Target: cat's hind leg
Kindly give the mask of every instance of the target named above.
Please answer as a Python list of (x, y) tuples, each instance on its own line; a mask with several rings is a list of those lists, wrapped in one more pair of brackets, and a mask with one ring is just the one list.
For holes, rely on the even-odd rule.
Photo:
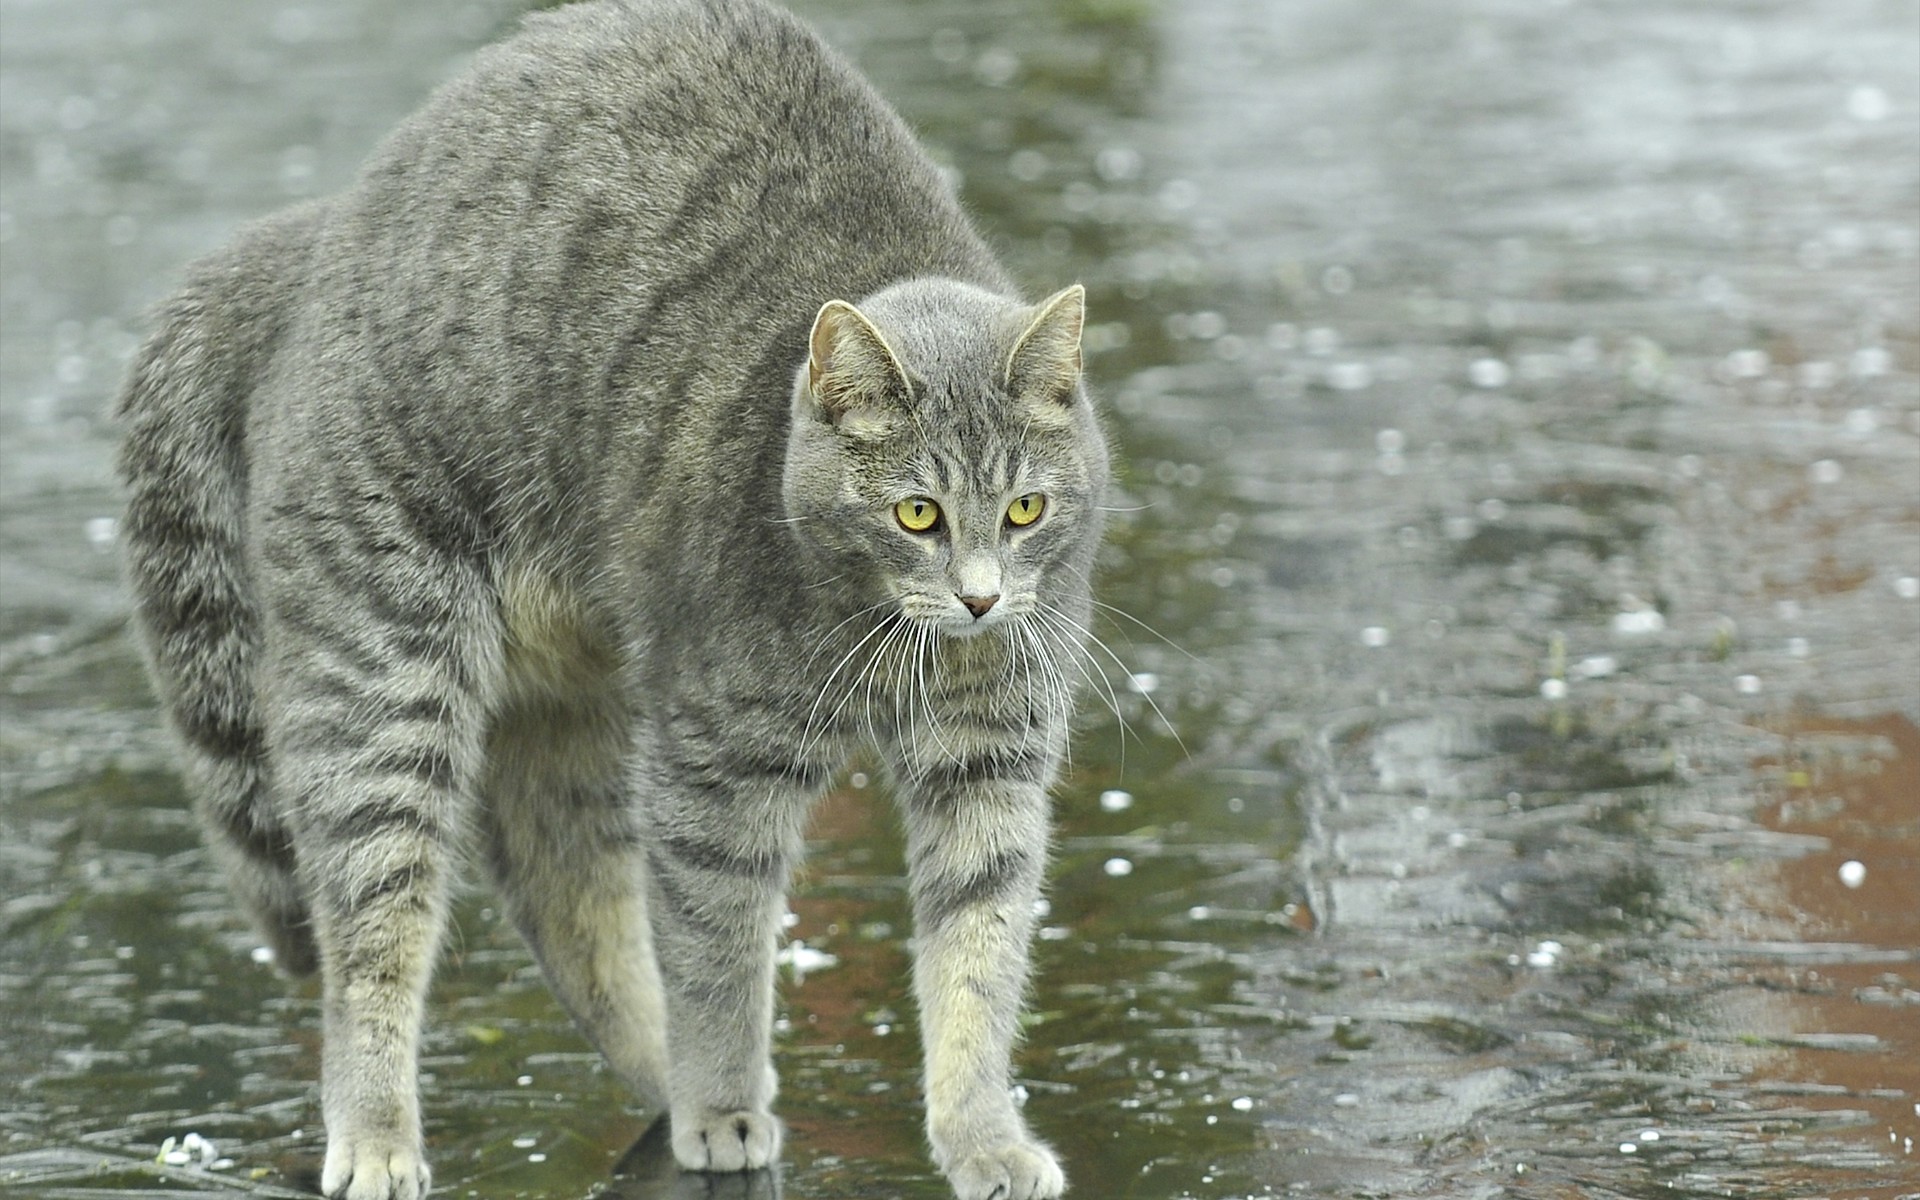
[(418, 1046), (426, 991), (443, 932), (454, 865), (474, 813), (490, 694), (497, 685), (500, 636), (492, 593), (474, 559), (443, 550), (418, 517), (371, 482), (271, 509), (263, 536), (265, 665), (261, 682), (277, 789), (293, 829), (299, 869), (311, 907), (323, 982), (322, 1104), (327, 1136), (321, 1189), (336, 1200), (418, 1200), (428, 1189), (417, 1088)]
[(537, 958), (553, 992), (628, 1087), (651, 1108), (664, 1109), (667, 1072), (666, 1017), (645, 899), (645, 860), (624, 782), (624, 760), (629, 738), (624, 712), (610, 688), (598, 695), (576, 692), (569, 703), (556, 698), (516, 699), (497, 713), (490, 736), (482, 818), (485, 856), (507, 909)]

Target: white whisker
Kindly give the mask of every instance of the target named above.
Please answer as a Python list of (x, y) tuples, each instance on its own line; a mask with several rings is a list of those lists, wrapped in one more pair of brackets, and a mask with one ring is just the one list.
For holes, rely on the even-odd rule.
[[(844, 696), (825, 723), (816, 730), (815, 723), (834, 681), (865, 645), (881, 632), (898, 624), (889, 614), (884, 616), (842, 656), (822, 682), (808, 716), (804, 729), (803, 757), (824, 738), (829, 728), (836, 722), (847, 701)], [(835, 631), (848, 622), (884, 606), (876, 605), (835, 625)], [(857, 672), (847, 694), (857, 685), (858, 676)]]
[[(1117, 653), (1100, 638), (1067, 614), (1042, 600), (1037, 611), (1047, 611), (1057, 620), (1063, 622), (1099, 650), (1120, 670), (1132, 678), (1132, 673)], [(1183, 754), (1190, 758), (1191, 754), (1175, 727), (1149, 692), (1142, 689), (1139, 693), (1180, 747)]]

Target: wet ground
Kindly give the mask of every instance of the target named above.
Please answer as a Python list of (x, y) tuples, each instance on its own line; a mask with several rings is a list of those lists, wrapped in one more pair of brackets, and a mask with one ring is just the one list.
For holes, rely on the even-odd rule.
[[(896, 5), (798, 3), (863, 64), (952, 166), (988, 230), (1035, 292), (1078, 277), (1091, 286), (1090, 371), (1112, 411), (1130, 498), (1105, 566), (1109, 692), (1091, 697), (1068, 785), (1022, 1077), (1033, 1124), (1063, 1150), (1080, 1197), (1892, 1197), (1920, 1191), (1920, 379), (1920, 9), (1910, 0), (1773, 3), (1083, 0)], [(0, 829), (0, 1195), (296, 1193), (318, 1172), (317, 998), (262, 968), (199, 848), (122, 623), (104, 406), (150, 302), (242, 220), (342, 182), (383, 130), (517, 10), (508, 0), (276, 5), (0, 0)], [(856, 775), (823, 807), (793, 929), (779, 1050), (791, 1144), (782, 1173), (712, 1195), (941, 1197), (921, 1147), (901, 859), (885, 800)], [(695, 1196), (550, 999), (519, 944), (478, 892), (465, 902), (431, 1012), (424, 1094), (441, 1193), (458, 1196)]]

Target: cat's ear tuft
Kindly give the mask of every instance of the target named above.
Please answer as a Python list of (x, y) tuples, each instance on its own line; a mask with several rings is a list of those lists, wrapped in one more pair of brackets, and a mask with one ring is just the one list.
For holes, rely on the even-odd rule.
[(1063, 405), (1072, 400), (1082, 367), (1081, 343), (1085, 316), (1085, 288), (1077, 282), (1036, 306), (1036, 314), (1016, 342), (1006, 365), (1006, 387), (1016, 395), (1039, 397)]
[(911, 389), (905, 373), (891, 347), (873, 323), (852, 304), (833, 299), (821, 307), (811, 328), (807, 369), (808, 391), (824, 416), (838, 426), (851, 414), (864, 411), (872, 416), (909, 398)]

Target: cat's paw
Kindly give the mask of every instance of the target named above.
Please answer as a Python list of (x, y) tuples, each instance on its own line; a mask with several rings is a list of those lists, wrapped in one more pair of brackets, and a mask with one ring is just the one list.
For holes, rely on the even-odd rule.
[(959, 1200), (1051, 1200), (1062, 1195), (1065, 1189), (1064, 1174), (1052, 1152), (1039, 1142), (1024, 1141), (970, 1154), (950, 1164), (947, 1175)]
[(697, 1116), (674, 1113), (671, 1119), (673, 1152), (682, 1168), (693, 1171), (722, 1172), (757, 1170), (772, 1165), (778, 1157), (781, 1143), (781, 1128), (777, 1120), (765, 1112), (741, 1110)]
[(429, 1191), (431, 1174), (418, 1143), (405, 1145), (397, 1140), (377, 1137), (355, 1139), (329, 1138), (322, 1176), (322, 1193), (331, 1200), (421, 1200)]

